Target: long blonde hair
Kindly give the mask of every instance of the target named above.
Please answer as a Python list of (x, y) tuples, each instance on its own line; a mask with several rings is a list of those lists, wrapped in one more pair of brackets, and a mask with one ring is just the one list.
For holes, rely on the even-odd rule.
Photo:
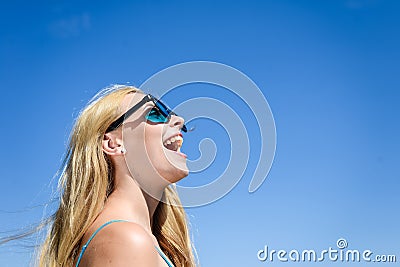
[[(109, 195), (113, 190), (113, 167), (111, 162), (102, 150), (101, 142), (108, 126), (122, 114), (120, 107), (121, 102), (128, 93), (140, 92), (140, 90), (131, 86), (114, 86), (100, 92), (81, 112), (76, 121), (70, 137), (70, 141), (64, 161), (62, 173), (60, 177), (59, 186), (61, 193), (59, 208), (54, 215), (54, 219), (45, 241), (40, 250), (40, 255), (38, 261), (39, 266), (53, 267), (58, 266), (72, 266), (78, 254), (82, 238), (102, 209)], [(152, 230), (159, 243), (162, 250), (171, 260), (175, 266), (196, 266), (195, 253), (191, 241), (185, 213), (175, 189), (172, 185), (164, 190), (164, 202), (160, 202), (153, 216)]]

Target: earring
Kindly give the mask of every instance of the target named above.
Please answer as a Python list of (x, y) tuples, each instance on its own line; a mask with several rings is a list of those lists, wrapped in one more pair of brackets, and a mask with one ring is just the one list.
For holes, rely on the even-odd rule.
[(121, 151), (121, 153), (124, 154), (126, 153), (125, 147), (124, 149), (122, 146)]

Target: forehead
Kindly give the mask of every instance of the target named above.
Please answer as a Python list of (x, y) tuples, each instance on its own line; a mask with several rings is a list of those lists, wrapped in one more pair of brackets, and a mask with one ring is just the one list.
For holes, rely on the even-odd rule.
[(133, 92), (128, 94), (124, 97), (124, 98), (121, 104), (122, 109), (125, 112), (130, 108), (137, 104), (137, 103), (141, 101), (146, 94), (145, 94), (141, 92)]

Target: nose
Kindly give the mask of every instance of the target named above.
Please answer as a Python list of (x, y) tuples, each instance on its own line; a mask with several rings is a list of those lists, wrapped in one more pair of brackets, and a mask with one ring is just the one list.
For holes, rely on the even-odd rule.
[(187, 131), (186, 126), (184, 124), (184, 119), (181, 117), (176, 115), (172, 115), (170, 118), (170, 122), (169, 123), (170, 127), (179, 127), (179, 129), (181, 129), (185, 132)]

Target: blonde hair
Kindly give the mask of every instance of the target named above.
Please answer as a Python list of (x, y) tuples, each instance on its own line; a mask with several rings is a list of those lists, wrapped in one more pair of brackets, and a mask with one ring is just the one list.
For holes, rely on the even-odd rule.
[[(113, 190), (113, 167), (109, 159), (102, 150), (101, 142), (108, 126), (122, 114), (120, 107), (121, 102), (128, 93), (141, 92), (137, 88), (130, 86), (113, 86), (102, 91), (83, 109), (77, 119), (71, 134), (68, 149), (64, 159), (63, 168), (59, 183), (61, 194), (60, 203), (58, 209), (54, 215), (54, 219), (45, 241), (40, 250), (40, 255), (38, 261), (39, 266), (53, 267), (58, 266), (72, 266), (79, 252), (78, 250), (83, 236), (103, 208), (108, 196)], [(169, 185), (164, 192), (164, 202), (160, 202), (153, 216), (152, 230), (159, 243), (162, 250), (171, 260), (175, 266), (196, 266), (193, 247), (190, 239), (185, 212), (174, 187)]]

